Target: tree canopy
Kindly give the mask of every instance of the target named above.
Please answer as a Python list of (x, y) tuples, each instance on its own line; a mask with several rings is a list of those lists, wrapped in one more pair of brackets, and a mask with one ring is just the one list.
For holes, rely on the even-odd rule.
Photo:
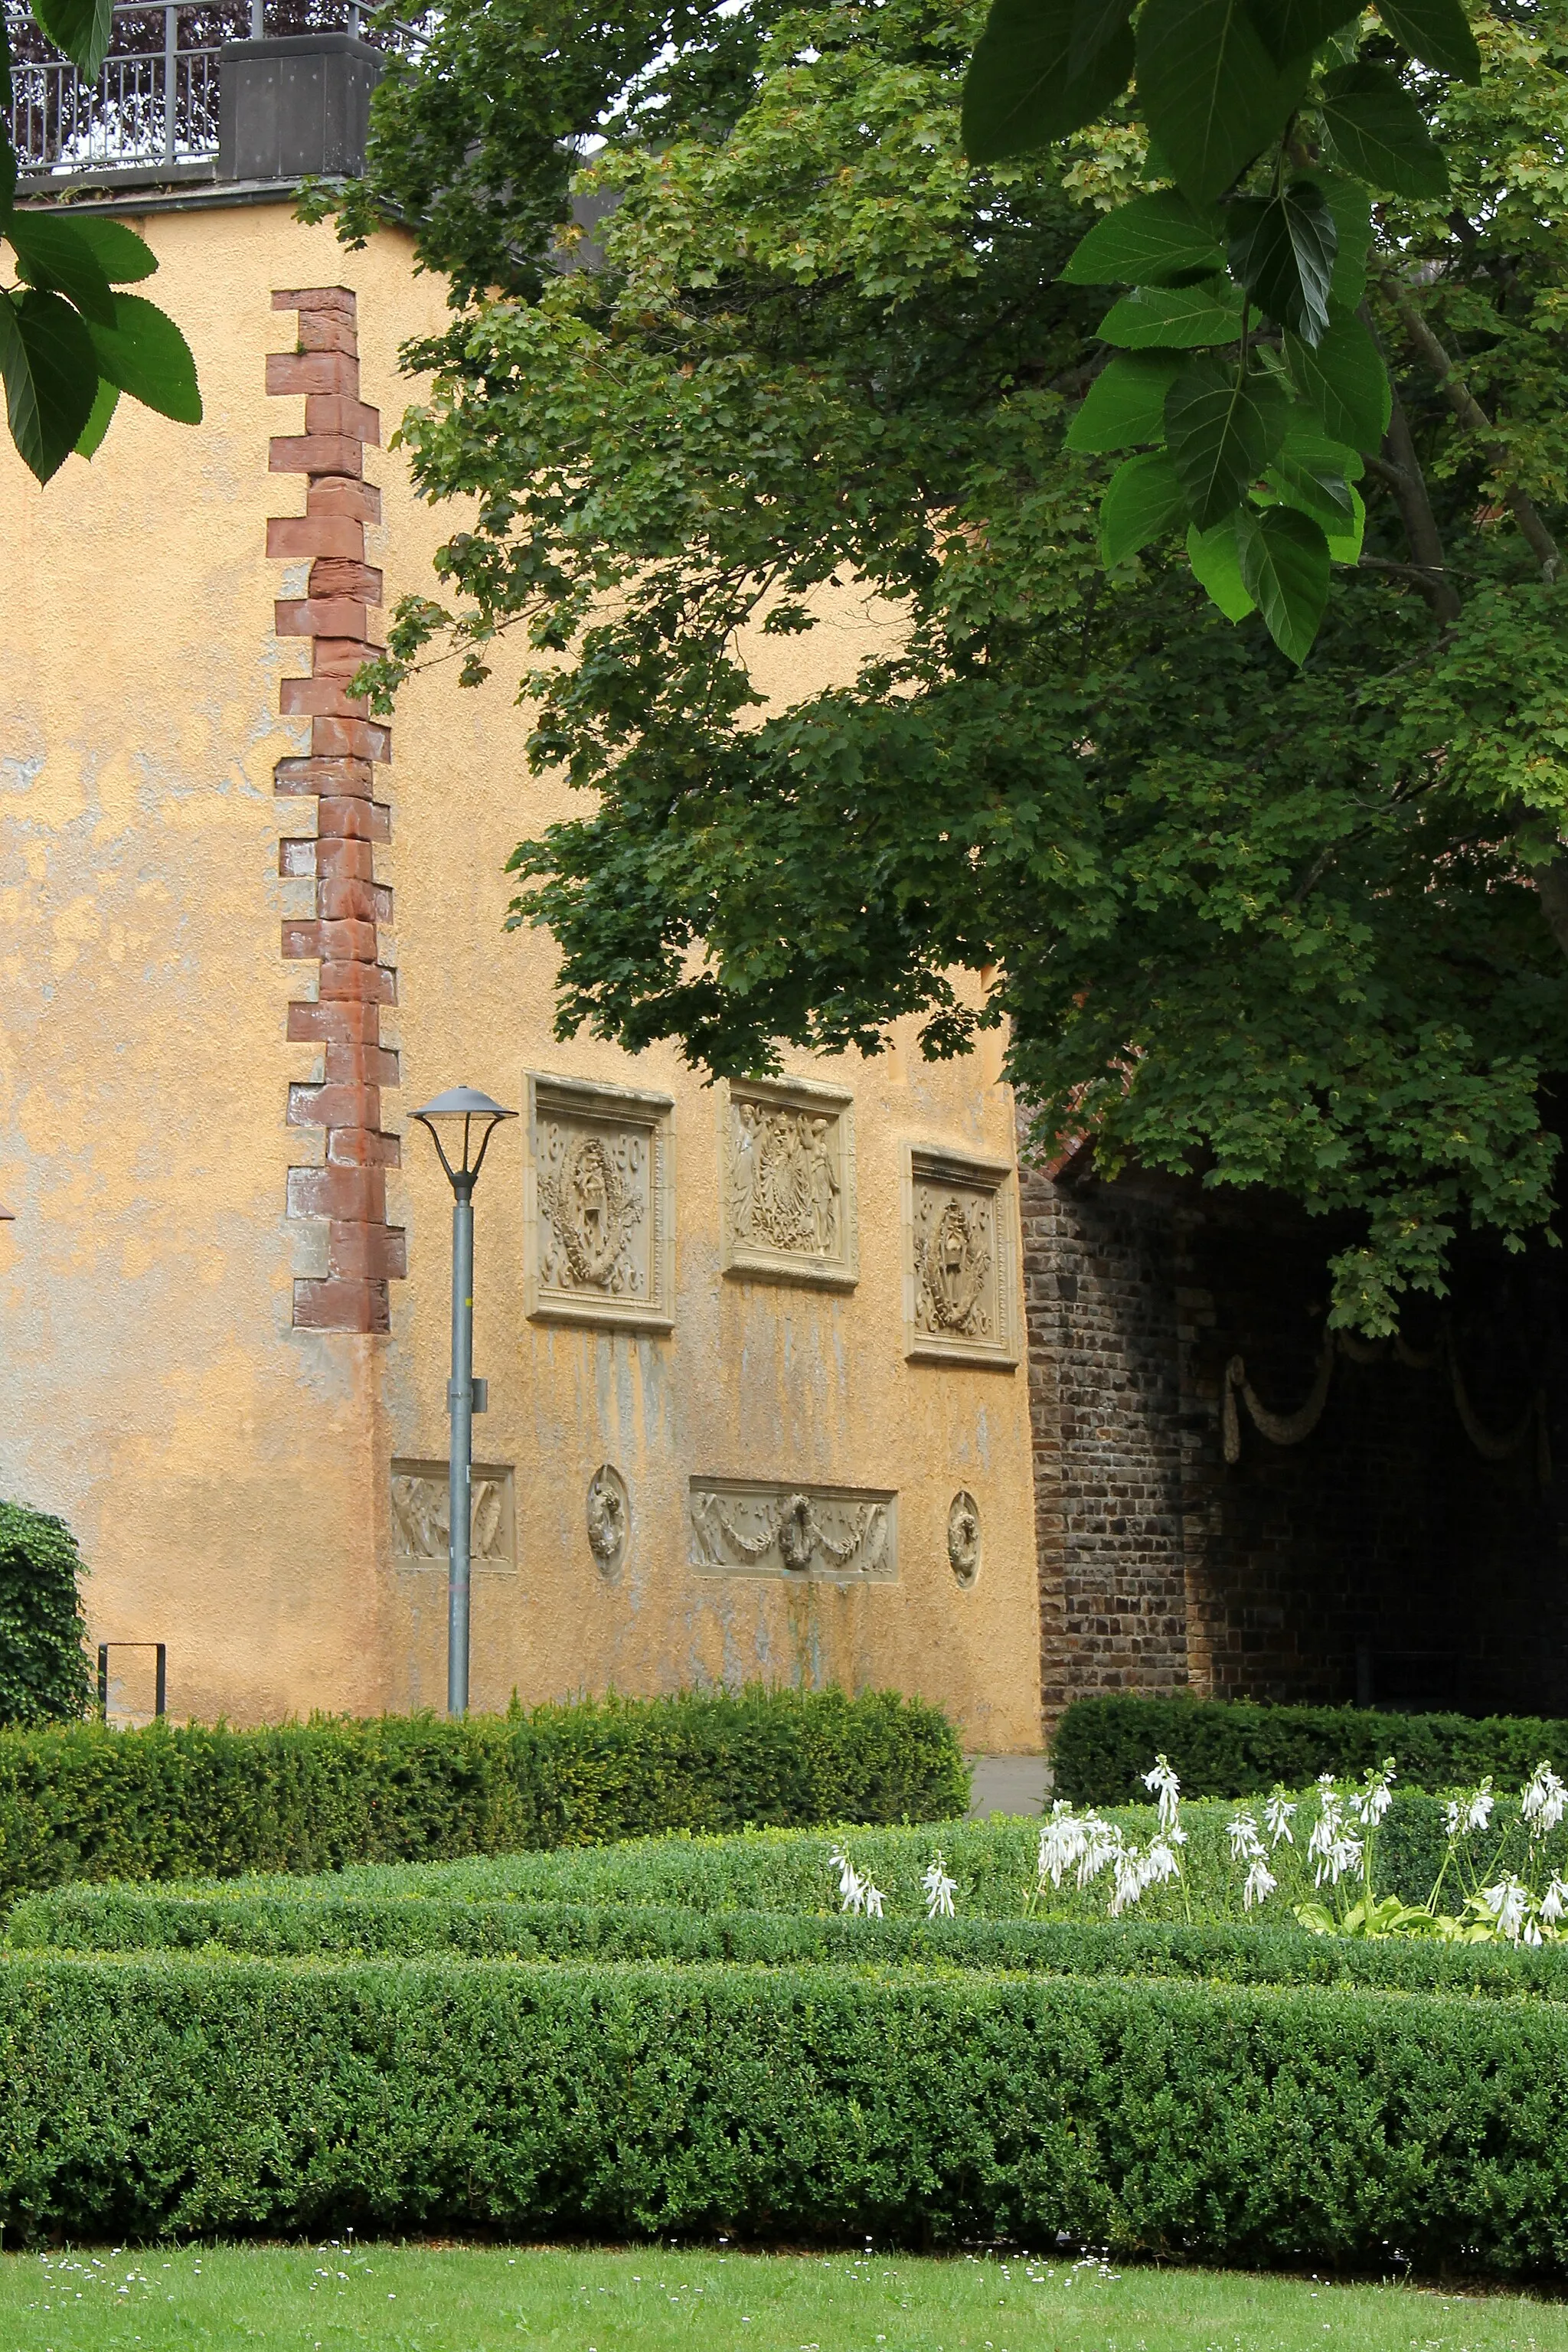
[[(559, 1020), (637, 1045), (672, 1036), (699, 1066), (731, 1074), (773, 1066), (782, 1045), (876, 1050), (889, 1021), (915, 1014), (927, 1053), (951, 1055), (998, 1023), (1042, 1136), (1092, 1132), (1100, 1157), (1288, 1191), (1313, 1211), (1353, 1213), (1362, 1236), (1334, 1257), (1335, 1318), (1387, 1330), (1407, 1287), (1439, 1288), (1452, 1236), (1468, 1221), (1518, 1244), (1552, 1212), (1552, 1080), (1568, 1066), (1563, 812), (1568, 645), (1553, 564), (1521, 524), (1526, 509), (1548, 542), (1568, 491), (1565, 0), (1476, 13), (1482, 79), (1412, 79), (1424, 122), (1447, 159), (1445, 193), (1384, 194), (1370, 217), (1363, 319), (1393, 370), (1388, 430), (1359, 474), (1365, 528), (1300, 661), (1173, 534), (1116, 536), (1098, 510), (1118, 460), (1140, 391), (1101, 335), (1108, 298), (1071, 259), (1097, 222), (1167, 178), (1129, 99), (1046, 152), (973, 164), (959, 120), (964, 72), (982, 19), (954, 0), (825, 0), (776, 16), (718, 122), (674, 98), (596, 158), (583, 184), (618, 192), (603, 267), (465, 308), (444, 340), (410, 354), (438, 383), (405, 428), (424, 492), (478, 500), (440, 559), (451, 602), (405, 606), (376, 682), (384, 697), (437, 637), (481, 678), (509, 629), (537, 716), (531, 755), (593, 793), (582, 814), (518, 848), (515, 922), (547, 922), (563, 949)], [(805, 633), (858, 599), (879, 625), (855, 677), (783, 706), (761, 699), (742, 632)]]

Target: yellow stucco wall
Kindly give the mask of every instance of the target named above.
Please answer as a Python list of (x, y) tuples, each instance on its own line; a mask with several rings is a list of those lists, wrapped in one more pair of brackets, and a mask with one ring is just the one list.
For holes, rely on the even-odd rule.
[[(308, 831), (310, 805), (274, 796), (273, 762), (307, 748), (305, 722), (278, 716), (278, 679), (305, 668), (309, 647), (273, 635), (272, 599), (304, 584), (262, 553), (267, 516), (303, 510), (303, 482), (268, 472), (268, 435), (299, 431), (302, 403), (265, 394), (264, 356), (292, 341), (272, 288), (345, 283), (357, 290), (363, 394), (390, 427), (407, 395), (395, 349), (442, 316), (441, 294), (393, 231), (357, 255), (271, 204), (141, 215), (163, 266), (153, 291), (184, 324), (197, 356), (207, 421), (190, 432), (126, 403), (91, 467), (74, 460), (44, 492), (0, 449), (0, 557), (10, 591), (0, 630), (0, 1199), (17, 1219), (0, 1227), (0, 1491), (63, 1513), (83, 1543), (93, 1640), (167, 1639), (172, 1712), (257, 1720), (306, 1709), (441, 1704), (445, 1682), (445, 1570), (394, 1560), (389, 1465), (445, 1456), (450, 1195), (417, 1129), (390, 1182), (389, 1218), (408, 1229), (409, 1279), (393, 1284), (390, 1339), (292, 1328), (293, 1280), (314, 1270), (317, 1229), (285, 1216), (285, 1173), (321, 1146), (283, 1119), (289, 1082), (318, 1074), (312, 1049), (284, 1042), (287, 1003), (310, 992), (314, 966), (281, 959), (280, 920), (313, 911), (313, 884), (278, 877), (279, 836)], [(906, 1038), (879, 1060), (789, 1064), (853, 1093), (859, 1216), (858, 1285), (836, 1294), (721, 1274), (721, 1100), (666, 1053), (552, 1040), (551, 942), (502, 932), (506, 854), (568, 797), (527, 777), (508, 681), (464, 694), (447, 667), (406, 688), (377, 792), (392, 801), (395, 837), (376, 859), (396, 909), (383, 951), (399, 969), (399, 1003), (383, 1024), (402, 1062), (384, 1125), (461, 1077), (521, 1108), (530, 1071), (605, 1080), (672, 1097), (675, 1296), (668, 1335), (531, 1322), (525, 1309), (524, 1122), (499, 1136), (478, 1195), (477, 1367), (492, 1383), (475, 1458), (513, 1468), (517, 1565), (475, 1571), (474, 1705), (589, 1690), (660, 1691), (715, 1677), (888, 1683), (944, 1701), (982, 1748), (1038, 1746), (1038, 1643), (1026, 1371), (905, 1360), (900, 1177), (909, 1143), (1010, 1158), (1013, 1116), (994, 1060), (926, 1066)], [(688, 1565), (688, 1480), (705, 1475), (898, 1491), (898, 1580), (858, 1587), (697, 1573)], [(400, 457), (368, 453), (386, 509), (368, 550), (395, 595), (429, 585), (428, 555), (449, 524), (409, 498)], [(601, 1577), (585, 1540), (585, 1487), (608, 1461), (632, 1493), (634, 1541), (616, 1579)], [(867, 620), (853, 607), (789, 653), (780, 688), (849, 662)], [(984, 1558), (973, 1590), (961, 1590), (947, 1561), (947, 1508), (960, 1487), (980, 1505)]]

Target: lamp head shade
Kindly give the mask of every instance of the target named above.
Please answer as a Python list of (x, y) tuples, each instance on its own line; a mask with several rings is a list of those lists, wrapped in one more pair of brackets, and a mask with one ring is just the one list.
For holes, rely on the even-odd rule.
[[(498, 1125), (519, 1115), (503, 1108), (484, 1093), (461, 1084), (439, 1094), (412, 1115), (425, 1127), (434, 1141), (444, 1170), (454, 1187), (470, 1192), (479, 1174), (490, 1136)], [(452, 1121), (453, 1157), (448, 1156), (437, 1121)], [(479, 1129), (477, 1150), (469, 1161), (475, 1126)], [(462, 1122), (460, 1157), (455, 1123)]]

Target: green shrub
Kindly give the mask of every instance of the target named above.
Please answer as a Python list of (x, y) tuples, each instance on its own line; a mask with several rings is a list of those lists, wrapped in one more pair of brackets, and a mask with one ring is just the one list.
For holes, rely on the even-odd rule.
[(1403, 1787), (1437, 1791), (1477, 1783), (1489, 1773), (1502, 1790), (1516, 1790), (1543, 1759), (1568, 1778), (1568, 1722), (1521, 1717), (1473, 1718), (1452, 1715), (1399, 1715), (1345, 1707), (1306, 1707), (1113, 1695), (1075, 1700), (1060, 1719), (1050, 1751), (1057, 1792), (1078, 1804), (1110, 1805), (1134, 1801), (1144, 1794), (1142, 1777), (1158, 1752), (1166, 1753), (1188, 1796), (1247, 1796), (1274, 1788), (1304, 1789), (1322, 1772), (1355, 1779), (1393, 1755)]
[(189, 1957), (47, 1957), (0, 1962), (0, 2218), (10, 2238), (490, 2227), (517, 2234), (720, 2232), (773, 2241), (861, 2236), (926, 2244), (1004, 2236), (1038, 2246), (1061, 2231), (1080, 2243), (1214, 2262), (1384, 2264), (1393, 2247), (1417, 2263), (1507, 2276), (1561, 2272), (1568, 2261), (1568, 2012), (1559, 2006), (1365, 1992), (1053, 1977), (915, 1977), (830, 1969), (263, 1961)]
[(724, 1832), (750, 1823), (938, 1817), (962, 1811), (968, 1786), (955, 1732), (939, 1710), (895, 1695), (752, 1691), (546, 1706), (507, 1718), (331, 1720), (249, 1732), (195, 1727), (119, 1733), (96, 1726), (0, 1734), (0, 1898), (67, 1881), (335, 1869), (354, 1861), (410, 1860), (596, 1843), (679, 1828)]
[(74, 1538), (61, 1519), (0, 1499), (0, 1726), (30, 1726), (81, 1719), (89, 1710), (90, 1686), (79, 1588), (82, 1567)]
[(247, 1889), (216, 1895), (123, 1888), (74, 1887), (23, 1899), (11, 1916), (7, 1937), (12, 1949), (116, 1952), (195, 1950), (274, 1957), (463, 1957), (490, 1959), (718, 1962), (768, 1966), (890, 1967), (1121, 1977), (1181, 1977), (1237, 1983), (1332, 1985), (1568, 2000), (1568, 1948), (1349, 1940), (1308, 1935), (1293, 1924), (1156, 1924), (1141, 1920), (881, 1918), (552, 1902), (332, 1895), (313, 1900)]

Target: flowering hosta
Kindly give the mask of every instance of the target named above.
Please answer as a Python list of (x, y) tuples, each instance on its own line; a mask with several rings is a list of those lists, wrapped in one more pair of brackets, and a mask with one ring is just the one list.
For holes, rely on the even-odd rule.
[(844, 1912), (882, 1917), (885, 1895), (868, 1877), (861, 1877), (845, 1851), (837, 1850), (830, 1857), (830, 1864), (838, 1871), (841, 1908)]
[(1092, 1809), (1078, 1816), (1065, 1801), (1057, 1801), (1040, 1832), (1037, 1896), (1048, 1881), (1058, 1891), (1068, 1870), (1073, 1870), (1078, 1886), (1086, 1887), (1109, 1869), (1111, 1878), (1110, 1916), (1118, 1916), (1140, 1900), (1149, 1886), (1177, 1881), (1191, 1916), (1180, 1853), (1188, 1837), (1179, 1820), (1179, 1781), (1163, 1753), (1143, 1779), (1157, 1802), (1157, 1831), (1145, 1848), (1130, 1840), (1119, 1824), (1110, 1822)]
[(957, 1889), (956, 1882), (946, 1873), (940, 1850), (922, 1876), (921, 1883), (926, 1896), (928, 1919), (954, 1916), (954, 1898)]

